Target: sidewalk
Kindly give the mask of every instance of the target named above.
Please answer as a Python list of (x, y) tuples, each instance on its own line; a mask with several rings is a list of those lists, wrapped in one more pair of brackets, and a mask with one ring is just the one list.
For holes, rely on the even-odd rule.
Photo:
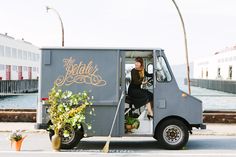
[[(207, 129), (205, 130), (200, 130), (194, 129), (193, 131), (193, 135), (217, 135), (232, 136), (236, 136), (236, 124), (231, 124), (213, 123), (207, 123)], [(12, 123), (0, 122), (0, 132), (8, 132), (14, 130), (20, 129), (22, 130), (26, 130), (26, 132), (32, 132), (36, 133), (38, 132), (43, 133), (45, 132), (46, 134), (46, 130), (38, 130), (34, 129), (34, 127), (35, 123)]]
[(37, 133), (38, 132), (48, 132), (45, 130), (39, 130), (34, 128), (35, 123), (25, 122), (0, 122), (0, 132), (9, 132), (13, 130), (19, 130), (17, 129), (24, 130), (26, 131), (24, 132), (31, 132), (29, 133), (33, 132)]
[(193, 129), (193, 135), (215, 135), (232, 136), (236, 136), (236, 124), (232, 124), (220, 123), (206, 123), (206, 128), (207, 126), (206, 130), (201, 130)]

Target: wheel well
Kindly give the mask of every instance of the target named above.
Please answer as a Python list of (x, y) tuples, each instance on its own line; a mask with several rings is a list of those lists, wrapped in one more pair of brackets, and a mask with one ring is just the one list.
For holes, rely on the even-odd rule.
[(160, 124), (164, 123), (166, 120), (173, 119), (177, 119), (181, 121), (187, 126), (189, 131), (193, 130), (192, 129), (191, 125), (183, 118), (178, 116), (169, 116), (164, 118), (156, 125), (155, 129), (155, 133), (154, 136), (155, 136), (157, 131), (158, 131)]

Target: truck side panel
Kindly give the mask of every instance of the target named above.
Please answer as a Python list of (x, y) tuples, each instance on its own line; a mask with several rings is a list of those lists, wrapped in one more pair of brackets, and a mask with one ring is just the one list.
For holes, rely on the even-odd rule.
[[(86, 127), (84, 128), (88, 136), (95, 135), (97, 136), (108, 135), (112, 122), (117, 105), (119, 97), (120, 80), (119, 65), (120, 64), (119, 57), (119, 50), (84, 50), (74, 49), (70, 50), (64, 49), (42, 49), (41, 74), (39, 87), (40, 91), (40, 98), (48, 97), (48, 93), (53, 86), (54, 83), (63, 90), (69, 90), (75, 93), (85, 91), (89, 91), (90, 95), (94, 97), (94, 107), (96, 115), (91, 118), (88, 118), (88, 122), (92, 122), (92, 131), (87, 130)], [(41, 104), (39, 104), (38, 121), (42, 123), (47, 123), (48, 118), (43, 117), (42, 113), (42, 109)], [(118, 116), (115, 128), (112, 136), (119, 136), (119, 118)]]

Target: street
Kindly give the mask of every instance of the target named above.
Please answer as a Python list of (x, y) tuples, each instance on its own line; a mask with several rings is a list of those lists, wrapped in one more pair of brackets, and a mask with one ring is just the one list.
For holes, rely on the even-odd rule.
[(149, 156), (156, 156), (160, 157), (177, 156), (184, 156), (188, 157), (192, 156), (197, 157), (204, 156), (208, 157), (217, 156), (236, 156), (236, 136), (223, 136), (201, 135), (191, 135), (188, 143), (186, 147), (182, 150), (172, 151), (174, 150), (165, 150), (161, 148), (158, 144), (156, 140), (150, 137), (134, 137), (112, 138), (112, 142), (110, 144), (110, 154), (105, 154), (101, 152), (107, 138), (103, 137), (98, 137), (84, 138), (77, 147), (72, 150), (61, 150), (61, 152), (53, 152), (48, 137), (47, 133), (43, 132), (33, 133), (27, 133), (27, 137), (24, 142), (22, 148), (22, 152), (15, 152), (10, 146), (10, 141), (7, 139), (9, 132), (0, 132), (0, 156), (3, 157), (20, 156), (24, 157), (31, 156), (39, 157), (46, 156), (56, 156), (58, 157), (63, 156), (70, 155), (70, 157), (82, 155), (85, 156)]

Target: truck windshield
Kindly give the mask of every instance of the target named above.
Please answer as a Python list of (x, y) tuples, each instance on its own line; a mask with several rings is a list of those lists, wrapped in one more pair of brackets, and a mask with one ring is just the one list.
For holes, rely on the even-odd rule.
[(165, 60), (162, 56), (158, 56), (157, 59), (157, 67), (155, 71), (156, 71), (156, 78), (158, 82), (170, 82), (171, 80), (171, 76)]

